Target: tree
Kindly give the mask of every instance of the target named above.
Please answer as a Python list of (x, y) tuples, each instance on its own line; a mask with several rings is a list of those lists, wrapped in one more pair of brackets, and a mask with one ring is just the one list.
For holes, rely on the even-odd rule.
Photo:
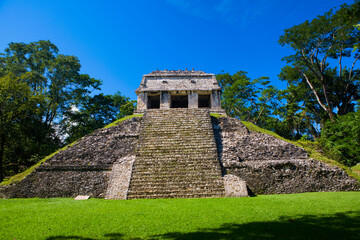
[(23, 43), (10, 43), (2, 57), (0, 57), (0, 66), (2, 66), (0, 73), (6, 74), (11, 73), (19, 76), (25, 73), (26, 78), (24, 79), (28, 84), (32, 91), (41, 93), (44, 97), (44, 101), (40, 105), (40, 112), (38, 116), (47, 126), (51, 126), (56, 118), (61, 115), (64, 111), (70, 109), (73, 104), (84, 99), (94, 90), (100, 90), (101, 81), (93, 78), (86, 74), (80, 74), (80, 63), (77, 57), (58, 54), (58, 48), (49, 41), (40, 41), (27, 44)]
[(270, 85), (267, 77), (263, 77), (253, 80), (246, 76), (247, 73), (243, 71), (239, 71), (231, 76), (229, 73), (219, 74), (216, 77), (220, 86), (222, 89), (222, 106), (230, 117), (236, 117), (244, 121), (249, 121), (260, 126), (265, 126), (267, 119), (272, 113), (272, 112), (276, 107), (278, 103), (277, 97), (278, 91), (274, 86)]
[(355, 102), (360, 98), (360, 84), (359, 80), (360, 74), (359, 68), (356, 67), (360, 54), (359, 44), (360, 38), (360, 31), (359, 27), (360, 17), (360, 1), (356, 1), (351, 5), (344, 4), (335, 12), (333, 9), (321, 16), (319, 16), (310, 22), (306, 21), (301, 24), (285, 30), (285, 33), (280, 37), (279, 42), (282, 46), (287, 46), (294, 50), (295, 54), (282, 58), (290, 65), (283, 68), (280, 75), (281, 79), (288, 81), (289, 85), (294, 86), (300, 86), (307, 90), (305, 96), (312, 94), (315, 100), (314, 104), (318, 105), (319, 112), (318, 117), (322, 118), (322, 124), (327, 120), (320, 116), (322, 111), (326, 112), (326, 117), (334, 122), (336, 114), (343, 115), (354, 111)]
[(64, 117), (62, 121), (63, 129), (63, 133), (68, 136), (66, 139), (66, 143), (70, 143), (90, 133), (99, 128), (103, 127), (108, 124), (118, 119), (128, 115), (132, 114), (134, 109), (130, 107), (133, 106), (133, 101), (129, 101), (129, 98), (122, 96), (120, 92), (117, 92), (113, 95), (108, 95), (100, 94), (92, 96), (89, 96), (75, 107), (65, 112), (64, 113)]
[(334, 122), (328, 121), (322, 130), (320, 142), (324, 149), (327, 154), (334, 158), (338, 161), (348, 166), (353, 166), (360, 162), (360, 111), (357, 111), (338, 117)]
[(20, 121), (28, 117), (29, 117), (29, 109), (34, 109), (39, 102), (40, 98), (36, 93), (31, 91), (30, 87), (21, 78), (16, 76), (12, 74), (8, 74), (0, 78), (0, 183), (3, 179), (3, 162), (6, 144), (10, 136), (11, 132)]
[[(23, 43), (10, 43), (4, 54), (0, 54), (0, 75), (1, 81), (3, 106), (13, 106), (2, 110), (1, 116), (4, 120), (2, 122), (3, 129), (6, 129), (6, 134), (1, 136), (1, 169), (5, 163), (6, 169), (2, 169), (2, 179), (4, 171), (10, 173), (16, 173), (21, 165), (26, 167), (30, 165), (37, 159), (52, 152), (61, 145), (57, 134), (60, 121), (64, 112), (68, 111), (72, 106), (80, 103), (88, 98), (93, 90), (100, 90), (101, 81), (90, 77), (89, 75), (80, 73), (81, 66), (77, 57), (59, 54), (58, 48), (49, 41), (39, 41), (27, 44)], [(30, 101), (21, 101), (24, 99), (31, 99), (36, 97), (37, 101), (35, 105)], [(9, 81), (12, 81), (13, 87), (10, 87)], [(5, 96), (11, 96), (9, 101)]]

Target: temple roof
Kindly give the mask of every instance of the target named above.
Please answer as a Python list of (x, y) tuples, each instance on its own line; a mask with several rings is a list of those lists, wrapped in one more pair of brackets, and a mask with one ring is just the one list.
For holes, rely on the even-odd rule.
[(185, 70), (157, 70), (143, 76), (140, 86), (136, 91), (136, 93), (140, 92), (144, 92), (169, 91), (183, 91), (185, 90), (204, 91), (221, 90), (217, 82), (214, 74), (206, 73), (202, 71)]

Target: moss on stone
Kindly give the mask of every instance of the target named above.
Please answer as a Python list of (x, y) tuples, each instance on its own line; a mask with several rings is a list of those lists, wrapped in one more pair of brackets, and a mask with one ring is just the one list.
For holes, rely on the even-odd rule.
[(119, 125), (124, 121), (128, 119), (130, 119), (136, 117), (141, 117), (144, 115), (142, 114), (137, 114), (135, 115), (130, 115), (123, 118), (117, 120), (105, 126), (104, 128), (108, 128)]
[(210, 113), (210, 116), (217, 118), (226, 117), (224, 115), (217, 113)]
[(349, 168), (342, 164), (324, 155), (320, 152), (319, 153), (320, 149), (319, 145), (315, 140), (315, 142), (304, 140), (293, 141), (286, 139), (271, 131), (261, 128), (250, 122), (242, 121), (242, 122), (250, 131), (262, 133), (270, 135), (282, 140), (283, 140), (300, 147), (307, 151), (309, 155), (309, 158), (312, 158), (319, 161), (324, 162), (331, 165), (336, 166), (340, 168), (345, 171), (348, 175), (355, 178), (359, 181), (360, 181), (360, 165), (359, 167), (359, 171)]
[[(67, 145), (53, 153), (47, 156), (34, 165), (30, 167), (24, 171), (13, 176), (8, 179), (4, 179), (0, 184), (0, 186), (2, 186), (9, 185), (14, 183), (19, 182), (35, 170), (35, 168), (39, 166), (42, 163), (46, 161), (51, 158), (58, 153), (65, 150), (79, 141), (79, 140)], [(108, 128), (119, 125), (124, 121), (128, 119), (130, 119), (134, 117), (140, 117), (144, 116), (141, 114), (137, 114), (139, 115), (130, 115), (115, 121), (111, 123), (104, 127), (104, 128)]]
[(0, 183), (0, 187), (1, 186), (9, 185), (14, 183), (19, 182), (25, 178), (27, 176), (34, 171), (36, 167), (38, 167), (42, 163), (46, 161), (58, 153), (65, 150), (69, 147), (75, 144), (78, 141), (76, 141), (72, 143), (67, 145), (53, 153), (47, 156), (34, 165), (30, 167), (24, 171), (13, 176), (8, 179), (4, 179), (4, 181)]

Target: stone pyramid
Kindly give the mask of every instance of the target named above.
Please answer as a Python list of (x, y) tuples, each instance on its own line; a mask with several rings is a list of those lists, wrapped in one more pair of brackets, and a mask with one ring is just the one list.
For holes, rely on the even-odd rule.
[(135, 117), (124, 121), (120, 124), (109, 128), (99, 130), (81, 139), (71, 146), (56, 154), (38, 167), (22, 181), (6, 190), (6, 197), (74, 197), (82, 194), (97, 198), (120, 199), (153, 198), (235, 197), (246, 196), (250, 193), (257, 194), (292, 193), (318, 191), (345, 191), (360, 190), (357, 181), (351, 178), (341, 169), (312, 159), (308, 159), (306, 151), (294, 145), (269, 135), (250, 131), (237, 119), (227, 117), (211, 118), (208, 110), (194, 109), (173, 109), (169, 110), (147, 110), (143, 117)]

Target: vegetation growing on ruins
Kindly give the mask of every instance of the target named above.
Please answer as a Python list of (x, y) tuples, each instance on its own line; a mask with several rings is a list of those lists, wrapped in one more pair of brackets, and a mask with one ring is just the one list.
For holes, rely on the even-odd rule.
[[(28, 168), (24, 171), (12, 176), (8, 179), (4, 179), (1, 183), (0, 181), (0, 186), (8, 185), (13, 184), (20, 181), (26, 177), (28, 175), (35, 170), (35, 168), (61, 151), (65, 150), (69, 147), (75, 144), (78, 141), (71, 142), (73, 143), (68, 144), (60, 149), (49, 155), (45, 157), (32, 166)], [(141, 117), (142, 115), (143, 114), (140, 114), (136, 115), (129, 115), (115, 121), (111, 123), (103, 128), (107, 128), (115, 126), (120, 124), (125, 120), (135, 117)]]
[(294, 141), (286, 139), (273, 132), (259, 127), (250, 122), (242, 121), (243, 124), (251, 131), (258, 132), (270, 135), (280, 139), (286, 141), (303, 148), (304, 149), (308, 152), (310, 158), (332, 165), (336, 166), (344, 170), (348, 175), (353, 177), (359, 180), (360, 182), (360, 172), (358, 171), (354, 171), (353, 168), (350, 168), (339, 162), (323, 154), (321, 148), (322, 150), (321, 145), (317, 142), (311, 141), (304, 139)]
[(66, 198), (58, 199), (16, 199), (0, 200), (0, 234), (3, 239), (129, 239), (139, 238), (147, 239), (289, 239), (289, 235), (293, 239), (359, 239), (360, 193), (356, 192), (338, 192), (336, 193), (312, 193), (281, 195), (268, 195), (249, 198), (175, 199), (133, 200), (128, 201), (92, 199), (81, 202)]
[(72, 143), (65, 146), (51, 154), (45, 157), (38, 162), (32, 166), (28, 168), (24, 171), (12, 176), (8, 179), (5, 178), (0, 184), (0, 186), (3, 186), (13, 184), (20, 181), (26, 177), (28, 175), (35, 170), (35, 168), (39, 166), (39, 165), (52, 157), (61, 151), (63, 151), (67, 149), (70, 146), (76, 143), (76, 141)]
[(272, 131), (287, 139), (294, 140), (305, 139), (315, 141), (320, 139), (319, 143), (326, 154), (347, 166), (352, 166), (359, 162), (360, 149), (359, 130), (360, 72), (359, 67), (360, 50), (359, 46), (360, 34), (360, 1), (356, 1), (351, 5), (344, 4), (338, 9), (332, 9), (314, 19), (284, 30), (284, 34), (279, 39), (280, 44), (291, 49), (293, 54), (283, 58), (287, 65), (280, 70), (279, 78), (287, 83), (287, 89), (280, 90), (271, 85), (267, 78), (263, 77), (253, 80), (248, 77), (246, 72), (240, 71), (232, 75), (225, 73), (218, 74), (217, 79), (222, 88), (222, 104), (228, 115), (242, 120), (251, 122), (261, 127)]
[[(267, 76), (251, 80), (243, 70), (232, 75), (224, 72), (216, 76), (222, 90), (222, 105), (229, 116), (250, 122), (290, 140), (311, 140), (305, 144), (319, 148), (329, 157), (348, 167), (353, 166), (360, 162), (359, 120), (360, 88), (360, 72), (359, 67), (360, 49), (359, 45), (360, 33), (360, 1), (356, 0), (352, 5), (345, 4), (337, 9), (333, 9), (311, 20), (284, 30), (283, 35), (279, 37), (279, 44), (290, 48), (294, 54), (283, 58), (287, 65), (279, 71), (279, 78), (287, 84), (287, 88), (281, 90), (272, 85)], [(75, 56), (60, 54), (59, 49), (48, 40), (28, 43), (10, 43), (0, 57), (0, 182), (6, 176), (11, 176), (23, 171), (56, 150), (106, 125), (132, 113), (136, 103), (118, 92), (112, 95), (105, 95), (99, 92), (102, 81), (80, 72), (81, 64)], [(317, 151), (312, 151), (318, 158), (322, 158)]]
[(105, 126), (104, 128), (107, 128), (115, 126), (120, 124), (125, 120), (135, 117), (141, 117), (144, 115), (142, 114), (135, 114), (133, 115), (129, 115), (115, 121)]
[(24, 170), (64, 145), (73, 141), (126, 115), (131, 114), (134, 109), (134, 102), (123, 96), (118, 92), (113, 95), (94, 94), (94, 91), (100, 90), (101, 80), (95, 79), (86, 74), (80, 73), (81, 66), (79, 60), (74, 56), (60, 54), (58, 48), (49, 41), (40, 41), (27, 44), (23, 43), (10, 43), (4, 54), (0, 54), (0, 173), (0, 182), (5, 175), (12, 175)]

